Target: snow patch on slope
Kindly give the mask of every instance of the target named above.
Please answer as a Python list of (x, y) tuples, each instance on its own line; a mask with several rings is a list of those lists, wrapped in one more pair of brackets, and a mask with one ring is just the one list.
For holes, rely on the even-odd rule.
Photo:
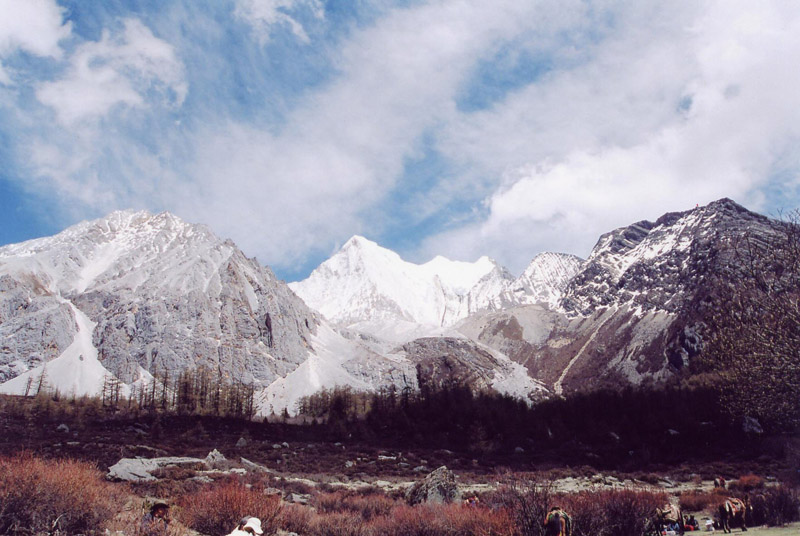
[[(371, 364), (370, 360), (375, 357), (367, 348), (345, 338), (325, 323), (322, 323), (316, 333), (309, 339), (314, 350), (309, 352), (307, 360), (283, 378), (279, 378), (263, 390), (257, 397), (256, 401), (259, 414), (268, 415), (272, 413), (279, 414), (285, 409), (291, 414), (295, 414), (299, 400), (325, 389), (348, 386), (357, 391), (374, 391), (379, 385), (374, 381), (375, 371), (371, 370), (363, 374), (356, 374), (353, 370), (358, 371), (360, 362)], [(403, 366), (405, 362), (395, 360), (399, 366)]]
[[(98, 361), (98, 353), (92, 342), (92, 333), (96, 324), (70, 302), (65, 301), (72, 309), (78, 329), (73, 342), (60, 356), (42, 365), (29, 370), (0, 385), (0, 393), (21, 395), (34, 393), (43, 375), (47, 391), (56, 391), (65, 395), (80, 396), (97, 396), (101, 394), (105, 378), (114, 376)], [(120, 393), (123, 397), (128, 395), (128, 387), (123, 385)]]

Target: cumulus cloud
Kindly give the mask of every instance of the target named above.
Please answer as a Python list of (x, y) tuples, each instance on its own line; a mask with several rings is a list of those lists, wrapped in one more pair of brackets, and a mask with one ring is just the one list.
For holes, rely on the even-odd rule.
[(560, 249), (586, 256), (599, 233), (642, 219), (653, 219), (665, 211), (687, 209), (727, 195), (758, 209), (764, 205), (760, 189), (772, 178), (778, 162), (800, 163), (796, 142), (800, 140), (800, 95), (795, 90), (800, 82), (800, 73), (790, 66), (800, 55), (800, 16), (781, 4), (707, 3), (703, 10), (671, 11), (666, 16), (625, 19), (615, 38), (599, 45), (592, 61), (526, 88), (491, 110), (459, 118), (445, 144), (453, 158), (467, 153), (473, 165), (503, 177), (497, 189), (485, 199), (486, 219), (430, 238), (425, 250), (469, 257), (488, 250), (518, 271), (530, 260), (531, 252)]
[(260, 42), (264, 44), (269, 41), (275, 26), (288, 26), (294, 36), (304, 43), (309, 43), (310, 39), (303, 25), (292, 13), (301, 10), (310, 12), (315, 18), (320, 19), (324, 18), (324, 6), (320, 0), (237, 0), (234, 12), (235, 16), (249, 24)]
[(67, 23), (62, 24), (62, 9), (56, 4), (55, 0), (27, 0), (23, 1), (9, 0), (0, 0), (0, 84), (12, 84), (12, 79), (3, 67), (2, 60), (19, 50), (23, 50), (41, 57), (61, 58), (62, 50), (59, 45), (59, 41), (68, 37), (71, 31), (71, 25)]
[(69, 69), (64, 77), (55, 81), (42, 83), (35, 93), (40, 102), (53, 108), (60, 122), (68, 125), (79, 121), (101, 118), (117, 105), (135, 108), (147, 107), (154, 94), (160, 96), (164, 102), (179, 107), (187, 93), (183, 67), (170, 44), (154, 36), (150, 29), (137, 19), (125, 19), (122, 31), (113, 35), (105, 30), (100, 41), (84, 43), (71, 55)]

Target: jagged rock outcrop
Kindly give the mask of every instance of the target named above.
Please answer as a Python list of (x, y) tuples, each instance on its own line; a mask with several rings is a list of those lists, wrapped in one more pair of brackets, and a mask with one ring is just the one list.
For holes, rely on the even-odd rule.
[(456, 481), (454, 473), (445, 466), (441, 466), (429, 474), (422, 480), (417, 482), (406, 491), (405, 497), (408, 503), (412, 505), (423, 503), (441, 504), (459, 501), (461, 497)]

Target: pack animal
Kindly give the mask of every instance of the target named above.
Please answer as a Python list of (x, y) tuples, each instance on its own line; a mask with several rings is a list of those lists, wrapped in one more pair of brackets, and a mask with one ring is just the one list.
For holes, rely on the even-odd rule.
[(720, 523), (724, 533), (731, 533), (731, 526), (740, 526), (743, 531), (747, 531), (747, 520), (752, 512), (752, 508), (747, 497), (744, 500), (736, 498), (730, 498), (719, 506), (719, 511)]

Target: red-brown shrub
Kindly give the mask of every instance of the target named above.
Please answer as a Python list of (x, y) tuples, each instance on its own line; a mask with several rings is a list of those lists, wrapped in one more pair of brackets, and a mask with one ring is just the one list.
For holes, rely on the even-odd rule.
[(505, 509), (493, 510), (451, 504), (434, 506), (400, 506), (393, 510), (392, 515), (376, 519), (371, 526), (371, 533), (376, 536), (513, 536), (515, 532), (512, 519)]
[(281, 498), (277, 495), (266, 495), (262, 487), (249, 487), (236, 480), (229, 480), (221, 483), (214, 484), (195, 493), (184, 496), (178, 502), (182, 509), (178, 511), (180, 519), (188, 527), (206, 534), (228, 534), (241, 518), (247, 515), (257, 517), (261, 520), (263, 529), (266, 534), (273, 534), (277, 528), (277, 519), (281, 509)]
[(715, 508), (724, 501), (726, 497), (717, 493), (693, 490), (681, 493), (679, 500), (679, 505), (682, 511), (689, 512), (700, 512), (710, 508)]
[(277, 521), (278, 526), (285, 531), (301, 534), (306, 534), (313, 515), (312, 510), (307, 506), (296, 504), (285, 504), (282, 508)]
[(755, 474), (748, 474), (742, 476), (737, 480), (730, 483), (728, 487), (731, 491), (750, 492), (757, 489), (763, 489), (765, 485), (765, 479)]
[(343, 512), (352, 512), (360, 514), (363, 520), (368, 521), (379, 516), (388, 515), (398, 504), (396, 501), (381, 493), (371, 493), (365, 494), (343, 491), (335, 491), (337, 492), (320, 494), (315, 497), (313, 504), (319, 511), (324, 513)]
[(57, 530), (66, 533), (90, 533), (101, 532), (104, 524), (122, 507), (123, 495), (119, 487), (106, 482), (101, 472), (88, 463), (72, 460), (44, 460), (27, 453), (21, 453), (9, 458), (0, 457), (0, 534), (32, 533), (50, 533)]
[(656, 508), (663, 506), (669, 501), (666, 493), (641, 490), (622, 489), (618, 490), (585, 491), (564, 497), (565, 510), (571, 515), (573, 523), (573, 535), (578, 536), (595, 536), (599, 534), (644, 534), (649, 520), (653, 517)]
[(310, 536), (366, 536), (367, 534), (365, 523), (358, 514), (351, 512), (340, 512), (323, 514), (312, 517), (306, 533)]

